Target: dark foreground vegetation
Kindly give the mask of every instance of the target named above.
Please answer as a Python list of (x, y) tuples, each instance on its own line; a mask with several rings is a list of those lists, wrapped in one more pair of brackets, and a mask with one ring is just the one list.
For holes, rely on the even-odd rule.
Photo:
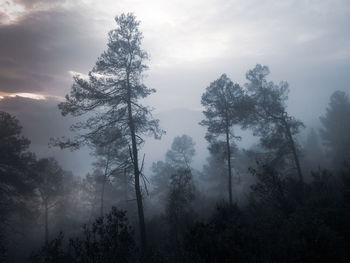
[[(5, 112), (0, 112), (0, 262), (247, 262), (350, 262), (350, 103), (348, 95), (341, 91), (334, 92), (325, 113), (320, 117), (322, 128), (316, 131), (311, 129), (307, 137), (300, 134), (305, 125), (287, 112), (288, 82), (276, 83), (267, 80), (270, 68), (258, 64), (246, 74), (247, 83), (242, 87), (224, 74), (210, 84), (202, 95), (203, 119), (199, 124), (207, 128), (206, 138), (210, 155), (201, 171), (193, 169), (192, 162), (196, 152), (194, 140), (186, 134), (175, 138), (163, 161), (153, 162), (152, 175), (147, 178), (144, 169), (144, 157), (139, 153), (147, 134), (159, 139), (164, 133), (148, 107), (142, 105), (139, 101), (156, 91), (146, 87), (142, 82), (143, 72), (146, 68), (147, 53), (141, 49), (142, 34), (138, 29), (139, 23), (133, 14), (116, 17), (118, 28), (110, 32), (108, 46), (88, 76), (75, 76), (71, 92), (59, 106), (62, 114), (77, 117), (77, 123), (71, 127), (76, 132), (73, 138), (53, 138), (50, 145), (73, 149), (88, 145), (95, 157), (94, 170), (83, 178), (66, 171), (52, 158), (38, 159), (29, 149), (30, 141), (23, 137), (20, 124), (16, 118)], [(248, 149), (240, 149), (236, 143), (242, 138), (236, 134), (237, 130), (251, 132), (260, 140)]]
[[(240, 209), (237, 205), (231, 206), (226, 202), (219, 203), (213, 213), (205, 220), (194, 220), (181, 229), (174, 229), (176, 226), (169, 222), (166, 226), (161, 218), (152, 223), (158, 226), (148, 233), (155, 237), (154, 246), (141, 258), (141, 262), (349, 262), (350, 228), (349, 218), (350, 214), (349, 204), (350, 192), (350, 171), (347, 167), (333, 175), (326, 171), (313, 173), (313, 181), (302, 185), (296, 180), (289, 178), (282, 179), (274, 170), (268, 167), (263, 167), (260, 172), (254, 172), (257, 181), (252, 187), (248, 204)], [(80, 237), (71, 239), (67, 245), (63, 243), (63, 235), (59, 235), (44, 247), (33, 258), (37, 262), (133, 262), (138, 254), (133, 237), (133, 231), (129, 227), (124, 213), (113, 208), (111, 212), (104, 217), (99, 217), (90, 227), (84, 227)], [(181, 224), (186, 220), (181, 218)]]

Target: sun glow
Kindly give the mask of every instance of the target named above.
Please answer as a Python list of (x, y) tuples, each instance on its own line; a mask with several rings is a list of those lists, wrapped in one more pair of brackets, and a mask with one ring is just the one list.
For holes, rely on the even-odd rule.
[(45, 96), (39, 94), (29, 93), (17, 93), (9, 95), (11, 97), (17, 97), (17, 96), (19, 97), (28, 98), (36, 100), (44, 100), (46, 99)]
[(0, 100), (5, 98), (8, 97), (14, 98), (17, 97), (27, 98), (35, 100), (46, 100), (46, 97), (44, 95), (32, 93), (1, 93), (0, 98)]

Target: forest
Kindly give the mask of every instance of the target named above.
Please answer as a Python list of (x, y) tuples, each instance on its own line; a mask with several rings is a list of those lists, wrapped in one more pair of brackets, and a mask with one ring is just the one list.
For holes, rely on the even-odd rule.
[[(75, 121), (71, 128), (73, 136), (52, 137), (48, 143), (50, 147), (75, 151), (87, 146), (94, 159), (91, 171), (82, 178), (63, 168), (54, 157), (39, 158), (30, 149), (30, 140), (23, 135), (22, 126), (16, 116), (0, 110), (0, 262), (94, 263), (111, 262), (211, 262), (350, 262), (350, 136), (350, 102), (348, 90), (338, 90), (333, 93), (318, 118), (321, 128), (310, 129), (300, 120), (288, 112), (289, 83), (285, 81), (271, 80), (269, 66), (260, 64), (246, 70), (245, 83), (239, 84), (224, 72), (205, 87), (199, 100), (202, 106), (202, 120), (197, 124), (205, 128), (209, 154), (202, 169), (193, 167), (193, 160), (197, 153), (195, 139), (186, 134), (180, 134), (174, 138), (163, 159), (153, 162), (150, 174), (145, 170), (145, 153), (141, 150), (150, 136), (160, 141), (166, 133), (160, 121), (154, 117), (152, 105), (146, 107), (143, 101), (157, 91), (144, 84), (145, 74), (152, 61), (142, 45), (143, 35), (140, 29), (140, 22), (133, 13), (124, 13), (115, 17), (115, 28), (109, 32), (106, 47), (87, 75), (75, 74), (70, 92), (57, 106), (63, 118), (71, 118)], [(257, 139), (249, 148), (239, 147), (239, 143), (248, 132)]]

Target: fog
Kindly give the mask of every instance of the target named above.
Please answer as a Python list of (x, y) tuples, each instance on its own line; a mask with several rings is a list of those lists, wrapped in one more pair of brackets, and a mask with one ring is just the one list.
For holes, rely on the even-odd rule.
[[(350, 257), (345, 248), (350, 244), (348, 203), (350, 148), (349, 100), (350, 66), (350, 4), (346, 1), (240, 1), (213, 0), (207, 1), (132, 1), (8, 0), (0, 4), (0, 179), (1, 198), (0, 261), (9, 262), (91, 262), (110, 262), (117, 259), (124, 262), (313, 262), (325, 258), (329, 261), (347, 262)], [(95, 248), (89, 247), (89, 233), (94, 235)], [(113, 229), (115, 222), (120, 222), (121, 234)], [(333, 213), (340, 216), (330, 220)]]

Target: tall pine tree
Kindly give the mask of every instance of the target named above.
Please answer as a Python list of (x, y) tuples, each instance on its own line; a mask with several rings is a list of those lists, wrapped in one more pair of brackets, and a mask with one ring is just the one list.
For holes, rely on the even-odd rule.
[(81, 132), (73, 141), (60, 142), (60, 146), (76, 146), (82, 143), (90, 141), (105, 130), (116, 130), (115, 135), (126, 139), (127, 145), (121, 145), (129, 148), (129, 157), (133, 166), (135, 191), (138, 210), (141, 244), (143, 249), (147, 247), (141, 184), (142, 172), (140, 168), (139, 157), (139, 150), (144, 141), (143, 135), (153, 135), (158, 139), (164, 132), (158, 126), (159, 121), (152, 117), (150, 108), (140, 104), (139, 100), (146, 97), (156, 91), (146, 87), (142, 82), (143, 72), (148, 68), (145, 62), (148, 58), (148, 54), (141, 47), (142, 34), (139, 30), (139, 22), (133, 14), (128, 13), (116, 17), (117, 28), (109, 32), (108, 47), (106, 51), (102, 53), (92, 71), (88, 75), (88, 79), (81, 76), (75, 76), (73, 85), (70, 94), (66, 96), (66, 101), (58, 105), (64, 115), (70, 114), (74, 116), (88, 115), (88, 119), (72, 127)]

